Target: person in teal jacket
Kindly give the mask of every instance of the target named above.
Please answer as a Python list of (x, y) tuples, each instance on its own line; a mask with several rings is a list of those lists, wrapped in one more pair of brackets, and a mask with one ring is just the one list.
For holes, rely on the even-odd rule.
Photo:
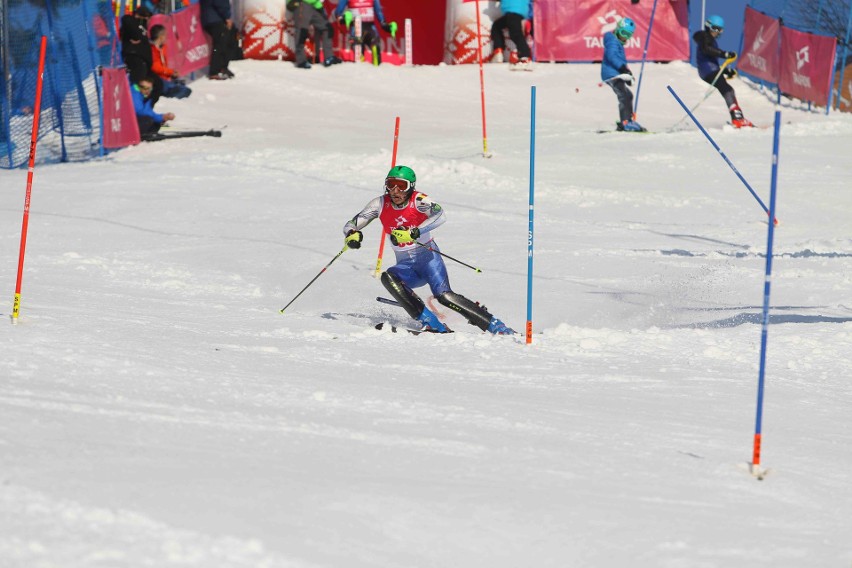
[(501, 7), (502, 15), (493, 22), (491, 30), (492, 50), (491, 62), (502, 63), (504, 59), (503, 52), (506, 46), (503, 30), (508, 30), (510, 38), (517, 48), (519, 60), (517, 65), (527, 66), (531, 64), (532, 53), (527, 43), (524, 28), (524, 20), (531, 21), (532, 17), (532, 0), (501, 0)]

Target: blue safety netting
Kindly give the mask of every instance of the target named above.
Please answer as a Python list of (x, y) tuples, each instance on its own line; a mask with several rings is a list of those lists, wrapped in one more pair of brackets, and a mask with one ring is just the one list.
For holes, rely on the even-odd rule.
[(4, 87), (0, 97), (0, 168), (18, 167), (27, 163), (32, 130), (41, 37), (46, 35), (47, 41), (37, 156), (39, 163), (88, 159), (99, 154), (100, 113), (96, 71), (98, 67), (115, 65), (119, 53), (111, 2), (102, 0), (3, 0), (0, 15), (2, 38), (0, 45), (0, 69), (4, 78)]

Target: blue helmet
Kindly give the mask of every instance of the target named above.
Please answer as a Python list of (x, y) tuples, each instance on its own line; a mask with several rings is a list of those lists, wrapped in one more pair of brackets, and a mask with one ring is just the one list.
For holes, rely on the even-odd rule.
[(705, 21), (705, 27), (712, 30), (721, 31), (725, 26), (724, 21), (722, 17), (717, 15), (710, 15)]
[(615, 30), (615, 35), (620, 38), (626, 40), (630, 39), (634, 33), (636, 28), (636, 24), (632, 19), (628, 18), (622, 18), (617, 22)]

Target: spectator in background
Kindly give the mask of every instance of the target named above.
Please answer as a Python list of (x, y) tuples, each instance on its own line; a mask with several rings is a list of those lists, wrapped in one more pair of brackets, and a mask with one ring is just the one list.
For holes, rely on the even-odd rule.
[(162, 92), (162, 96), (166, 97), (179, 99), (188, 97), (191, 93), (191, 89), (184, 84), (179, 78), (177, 71), (169, 67), (167, 55), (166, 34), (166, 28), (159, 24), (151, 27), (150, 32), (150, 40), (153, 64), (152, 69), (153, 73), (160, 77), (163, 83)]
[(229, 47), (230, 43), (229, 34), (233, 26), (231, 15), (231, 8), (229, 0), (200, 0), (200, 18), (203, 29), (211, 37), (213, 50), (210, 61), (208, 78), (215, 80), (225, 80), (235, 77), (228, 67), (230, 51)]
[[(152, 14), (146, 7), (139, 7), (131, 14), (126, 14), (121, 18), (120, 31), (122, 58), (129, 74), (131, 85), (151, 76), (152, 62), (152, 54), (147, 32), (148, 21)], [(162, 91), (162, 81), (157, 77), (154, 86), (154, 100), (156, 101)]]
[(521, 67), (528, 67), (532, 64), (530, 47), (527, 43), (524, 24), (524, 20), (531, 21), (532, 13), (531, 0), (501, 0), (501, 7), (502, 15), (493, 22), (491, 30), (492, 48), (492, 54), (491, 61), (495, 63), (501, 63), (506, 59), (503, 52), (506, 47), (503, 31), (508, 30), (510, 38), (517, 48), (519, 59), (517, 65)]
[(175, 115), (171, 113), (160, 114), (154, 111), (154, 102), (151, 97), (153, 86), (153, 77), (147, 77), (133, 84), (131, 91), (134, 107), (141, 138), (144, 140), (152, 138), (160, 129), (165, 122), (175, 119)]
[[(323, 0), (289, 0), (287, 4), (287, 9), (293, 12), (296, 26), (299, 30), (296, 48), (296, 67), (304, 69), (310, 69), (311, 65), (305, 54), (305, 45), (310, 33), (310, 27), (313, 26), (316, 35), (321, 36), (323, 59), (323, 65), (327, 67), (342, 62), (338, 57), (334, 56), (331, 38), (332, 29), (323, 9)], [(319, 50), (319, 44), (314, 48)]]
[[(364, 50), (372, 52), (372, 61), (375, 66), (381, 64), (381, 58), (378, 32), (374, 26), (377, 21), (384, 31), (390, 33), (392, 37), (396, 37), (397, 26), (396, 22), (386, 23), (383, 13), (380, 0), (340, 0), (333, 14), (339, 23), (349, 30), (352, 41), (361, 44)], [(353, 24), (356, 17), (361, 19), (361, 37), (356, 37), (356, 31)]]

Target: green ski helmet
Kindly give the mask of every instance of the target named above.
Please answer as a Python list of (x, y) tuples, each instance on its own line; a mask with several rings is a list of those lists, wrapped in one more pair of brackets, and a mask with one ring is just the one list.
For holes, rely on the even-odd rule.
[(386, 176), (385, 187), (387, 192), (393, 184), (388, 182), (392, 180), (401, 180), (407, 182), (408, 188), (407, 186), (406, 196), (410, 196), (415, 188), (416, 182), (416, 176), (414, 171), (409, 166), (399, 165), (391, 168)]

